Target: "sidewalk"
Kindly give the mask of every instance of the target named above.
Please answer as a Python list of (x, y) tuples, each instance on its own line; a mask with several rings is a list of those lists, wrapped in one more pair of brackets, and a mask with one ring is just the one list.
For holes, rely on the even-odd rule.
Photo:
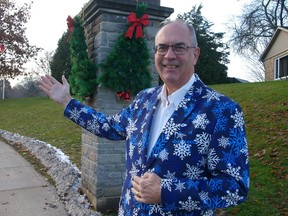
[(0, 216), (67, 216), (64, 205), (58, 198), (54, 187), (49, 184), (41, 175), (36, 172), (29, 162), (24, 159), (9, 145), (1, 141), (0, 142)]

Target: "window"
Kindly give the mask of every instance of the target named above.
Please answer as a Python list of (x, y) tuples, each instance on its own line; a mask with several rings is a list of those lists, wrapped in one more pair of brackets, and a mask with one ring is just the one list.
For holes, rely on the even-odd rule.
[(275, 61), (274, 75), (275, 79), (277, 79), (288, 78), (288, 55), (285, 56), (277, 59)]

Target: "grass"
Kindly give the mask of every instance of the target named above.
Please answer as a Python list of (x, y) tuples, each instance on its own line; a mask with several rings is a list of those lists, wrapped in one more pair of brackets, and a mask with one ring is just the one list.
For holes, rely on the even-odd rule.
[[(250, 164), (250, 177), (251, 187), (247, 202), (227, 210), (224, 215), (252, 216), (257, 215), (269, 215), (278, 216), (288, 215), (288, 132), (288, 81), (278, 81), (276, 82), (237, 84), (215, 85), (211, 87), (237, 101), (243, 109), (245, 120), (249, 146)], [(71, 161), (79, 167), (81, 164), (81, 129), (63, 117), (63, 108), (52, 102), (47, 98), (29, 98), (25, 99), (10, 99), (0, 100), (0, 129), (6, 130), (26, 136), (35, 138), (49, 143), (60, 149), (70, 157)]]

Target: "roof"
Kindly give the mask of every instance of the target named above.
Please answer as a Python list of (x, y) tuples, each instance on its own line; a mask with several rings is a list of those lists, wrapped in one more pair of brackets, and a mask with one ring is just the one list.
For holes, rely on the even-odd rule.
[(274, 33), (268, 45), (265, 49), (263, 53), (261, 54), (260, 59), (262, 62), (266, 56), (276, 40), (281, 31), (284, 31), (288, 33), (288, 27), (278, 27)]

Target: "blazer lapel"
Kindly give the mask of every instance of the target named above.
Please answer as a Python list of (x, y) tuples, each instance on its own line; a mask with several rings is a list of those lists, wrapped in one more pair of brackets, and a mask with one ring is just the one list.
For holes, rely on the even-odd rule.
[(148, 138), (143, 140), (142, 141), (142, 147), (141, 156), (142, 160), (146, 165), (147, 157), (147, 153), (149, 141), (150, 131), (151, 126), (154, 114), (156, 110), (156, 108), (160, 100), (160, 95), (162, 88), (158, 88), (151, 96), (152, 97), (147, 98), (147, 104), (144, 106), (147, 106), (147, 113), (146, 111), (143, 121), (142, 120), (140, 124), (142, 124), (138, 126), (141, 127), (140, 133), (143, 135), (145, 133), (149, 133), (144, 136)]
[[(191, 113), (194, 109), (198, 103), (199, 100), (205, 86), (196, 74), (195, 73), (196, 79), (194, 83), (184, 97), (172, 115), (166, 123), (163, 128), (169, 128), (169, 125), (178, 125), (181, 127), (187, 126), (186, 125), (187, 120), (188, 116), (189, 118), (193, 117), (193, 113), (191, 117)], [(158, 139), (155, 144), (153, 148), (150, 157), (148, 158), (147, 165), (146, 165), (148, 169), (151, 164), (159, 155), (165, 148), (167, 144), (167, 143), (171, 142), (171, 139), (175, 139), (175, 136), (181, 137), (184, 134), (181, 134), (181, 130), (180, 128), (179, 132), (174, 133), (172, 136), (166, 135), (168, 134), (163, 131), (161, 132)], [(150, 125), (152, 121), (153, 120), (151, 120)]]

